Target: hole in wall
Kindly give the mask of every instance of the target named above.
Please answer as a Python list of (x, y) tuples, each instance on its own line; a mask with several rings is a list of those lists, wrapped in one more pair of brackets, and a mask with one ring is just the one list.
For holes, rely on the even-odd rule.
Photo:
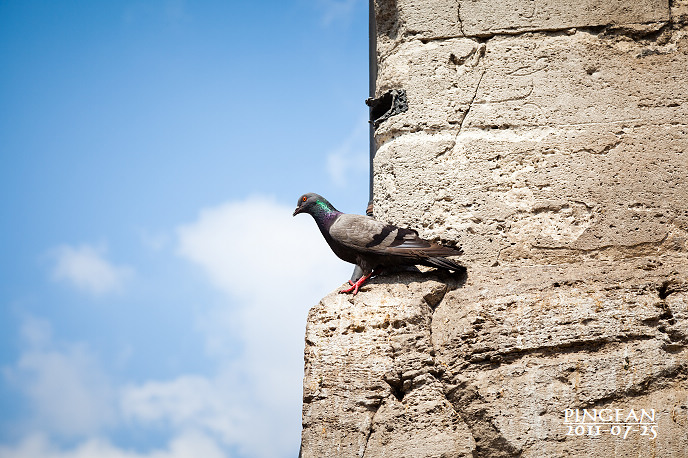
[(405, 89), (394, 89), (384, 93), (380, 97), (367, 99), (366, 104), (371, 108), (370, 113), (370, 121), (376, 128), (384, 121), (395, 115), (408, 111), (408, 103)]
[(400, 378), (396, 380), (386, 380), (390, 387), (392, 393), (398, 401), (402, 401), (405, 395), (402, 385), (404, 384)]
[(674, 292), (669, 286), (670, 286), (671, 282), (667, 280), (666, 279), (657, 289), (659, 298), (663, 300), (667, 298), (670, 294)]

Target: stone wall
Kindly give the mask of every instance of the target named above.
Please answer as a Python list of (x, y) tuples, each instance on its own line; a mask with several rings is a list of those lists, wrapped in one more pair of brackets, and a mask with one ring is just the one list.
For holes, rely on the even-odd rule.
[[(310, 311), (306, 336), (302, 453), (303, 457), (342, 456), (393, 457), (516, 456), (686, 456), (688, 441), (688, 1), (622, 0), (567, 2), (559, 0), (379, 0), (375, 3), (378, 32), (378, 94), (390, 89), (406, 89), (409, 110), (382, 122), (376, 130), (377, 152), (374, 163), (374, 213), (378, 219), (417, 229), (426, 238), (462, 245), (468, 276), (458, 279), (431, 272), (378, 277), (354, 297), (332, 294)], [(577, 435), (564, 424), (566, 409), (655, 411), (656, 439), (637, 426), (620, 438), (603, 425), (600, 436)]]

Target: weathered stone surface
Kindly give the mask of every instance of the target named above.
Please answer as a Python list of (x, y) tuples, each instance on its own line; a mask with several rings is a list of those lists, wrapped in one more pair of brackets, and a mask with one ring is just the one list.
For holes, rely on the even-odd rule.
[(379, 145), (375, 161), (375, 213), (381, 219), (422, 229), (424, 236), (461, 241), (469, 261), (488, 264), (522, 259), (573, 258), (611, 250), (646, 249), (661, 246), (685, 249), (688, 237), (684, 202), (688, 177), (688, 95), (688, 33), (682, 29), (666, 29), (659, 41), (635, 41), (624, 36), (600, 36), (585, 32), (549, 35), (528, 34), (498, 37), (481, 44), (468, 39), (452, 39), (426, 43), (416, 40), (401, 45), (380, 64), (380, 87), (405, 87), (410, 110), (383, 123), (375, 134)]
[[(582, 266), (574, 265), (470, 269), (466, 283), (427, 274), (387, 275), (374, 280), (355, 297), (331, 294), (310, 311), (306, 337), (306, 370), (304, 380), (303, 456), (426, 457), (489, 456), (591, 456), (597, 454), (644, 456), (684, 456), (688, 439), (688, 275), (675, 272), (674, 266), (688, 267), (687, 258), (668, 256), (637, 258), (623, 263), (599, 261)], [(634, 430), (623, 440), (607, 432), (595, 438), (575, 435), (564, 423), (566, 409), (586, 409), (654, 410), (657, 436), (653, 441)]]
[[(302, 455), (306, 457), (337, 456), (391, 457), (520, 456), (526, 457), (591, 456), (684, 457), (688, 448), (688, 23), (688, 0), (593, 1), (525, 0), (375, 0), (378, 35), (378, 92), (403, 87), (408, 96), (409, 111), (384, 120), (374, 132), (378, 148), (374, 163), (374, 213), (378, 219), (415, 228), (426, 238), (463, 245), (467, 279), (452, 279), (437, 273), (388, 275), (374, 279), (355, 297), (330, 294), (310, 311), (306, 337)], [(566, 410), (654, 412), (654, 424), (615, 434), (603, 424), (600, 436), (591, 436), (587, 426), (564, 424)]]
[[(688, 431), (682, 424), (688, 417), (688, 337), (686, 333), (688, 302), (688, 277), (674, 275), (671, 265), (687, 266), (686, 258), (652, 257), (619, 263), (597, 262), (582, 266), (577, 265), (487, 269), (470, 276), (464, 288), (448, 294), (433, 315), (433, 339), (437, 363), (448, 367), (443, 377), (449, 398), (459, 413), (481, 411), (485, 418), (470, 427), (478, 434), (475, 442), (490, 456), (503, 449), (526, 456), (582, 456), (611, 452), (618, 456), (633, 452), (633, 456), (653, 456), (653, 451), (663, 451), (656, 456), (681, 456), (688, 443)], [(563, 412), (568, 408), (656, 409), (659, 434), (654, 442), (639, 436), (622, 441), (608, 433), (595, 439), (567, 435)], [(670, 281), (675, 289), (662, 300), (659, 293), (665, 281)], [(648, 274), (646, 262), (663, 262)], [(683, 418), (679, 419), (673, 413), (678, 403)], [(496, 438), (505, 442), (494, 448)]]
[(668, 22), (672, 16), (682, 15), (681, 0), (670, 10), (669, 0), (642, 0), (631, 2), (624, 0), (585, 0), (574, 2), (563, 0), (502, 0), (497, 2), (490, 0), (399, 0), (389, 1), (377, 0), (378, 28), (385, 35), (401, 35), (430, 40), (443, 38), (487, 36), (503, 33), (562, 30), (577, 27), (590, 27), (617, 24), (639, 24)]
[(417, 273), (414, 277), (392, 276), (396, 281), (355, 297), (331, 294), (310, 311), (306, 335), (306, 365), (304, 383), (303, 457), (344, 456), (383, 456), (416, 457), (418, 444), (423, 443), (430, 456), (458, 457), (471, 455), (474, 448), (470, 431), (444, 395), (444, 388), (436, 372), (431, 339), (431, 304), (437, 304), (447, 292), (447, 284)]
[(663, 22), (669, 20), (669, 0), (643, 0), (630, 2), (626, 0), (585, 0), (574, 2), (563, 0), (534, 1), (530, 0), (504, 0), (497, 2), (489, 0), (460, 1), (463, 30), (467, 36), (491, 35), (497, 33), (507, 33), (542, 30), (557, 30), (575, 27), (586, 27), (613, 24), (625, 24)]

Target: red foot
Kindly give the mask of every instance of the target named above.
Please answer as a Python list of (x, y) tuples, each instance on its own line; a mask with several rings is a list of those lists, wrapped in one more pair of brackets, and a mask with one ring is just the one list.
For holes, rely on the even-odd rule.
[(358, 293), (359, 287), (361, 287), (365, 281), (369, 279), (373, 274), (372, 271), (370, 275), (360, 277), (354, 284), (351, 280), (349, 280), (350, 288), (339, 291), (339, 293), (349, 293), (353, 291), (353, 295), (356, 295)]

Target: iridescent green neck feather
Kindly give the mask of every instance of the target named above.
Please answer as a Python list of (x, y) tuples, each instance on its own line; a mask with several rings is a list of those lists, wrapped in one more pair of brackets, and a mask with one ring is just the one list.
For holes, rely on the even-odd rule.
[(332, 223), (336, 216), (340, 214), (327, 200), (323, 199), (318, 199), (313, 207), (311, 212), (314, 218), (319, 225), (323, 224), (328, 227)]
[(316, 201), (316, 207), (317, 207), (316, 211), (319, 213), (323, 213), (327, 214), (336, 212), (336, 211), (332, 205), (328, 202), (323, 200), (320, 200)]

